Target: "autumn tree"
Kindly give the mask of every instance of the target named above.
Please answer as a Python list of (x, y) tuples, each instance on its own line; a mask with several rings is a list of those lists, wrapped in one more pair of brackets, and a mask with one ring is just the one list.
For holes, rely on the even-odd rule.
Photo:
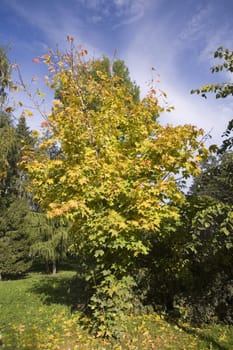
[[(98, 60), (88, 59), (86, 50), (76, 50), (71, 39), (71, 50), (64, 53), (50, 52), (42, 57), (51, 74), (50, 87), (56, 91), (59, 87), (62, 99), (54, 101), (53, 108), (47, 118), (47, 126), (50, 131), (50, 138), (40, 144), (40, 153), (29, 154), (26, 164), (31, 181), (31, 187), (35, 198), (47, 212), (48, 217), (65, 217), (71, 221), (70, 237), (72, 241), (70, 250), (82, 259), (84, 276), (91, 289), (91, 295), (88, 306), (93, 318), (93, 326), (100, 336), (118, 332), (117, 321), (121, 320), (122, 325), (124, 315), (131, 310), (132, 302), (132, 289), (135, 284), (131, 274), (138, 257), (149, 254), (152, 238), (162, 234), (160, 230), (163, 221), (169, 219), (175, 222), (179, 216), (177, 206), (185, 199), (178, 185), (180, 176), (186, 178), (199, 173), (198, 164), (206, 155), (204, 144), (197, 139), (204, 132), (191, 125), (177, 126), (168, 125), (163, 127), (158, 121), (159, 115), (164, 108), (160, 107), (155, 89), (151, 89), (146, 97), (136, 102), (131, 90), (127, 84), (120, 84), (118, 75), (110, 75), (96, 68)], [(60, 145), (61, 151), (53, 160), (44, 152), (50, 145)], [(96, 76), (92, 76), (94, 66)]]

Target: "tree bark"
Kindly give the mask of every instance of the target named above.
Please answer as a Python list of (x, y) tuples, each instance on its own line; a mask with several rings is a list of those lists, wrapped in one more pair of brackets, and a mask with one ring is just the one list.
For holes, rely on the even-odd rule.
[(52, 273), (53, 275), (57, 273), (57, 267), (55, 259), (52, 264)]

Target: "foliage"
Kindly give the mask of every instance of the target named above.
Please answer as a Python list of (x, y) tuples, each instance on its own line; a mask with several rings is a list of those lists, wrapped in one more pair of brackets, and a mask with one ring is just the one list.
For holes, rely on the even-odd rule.
[(200, 176), (196, 178), (193, 187), (190, 189), (195, 197), (193, 202), (199, 203), (199, 211), (195, 213), (195, 217), (192, 222), (193, 227), (195, 227), (195, 234), (203, 236), (206, 235), (204, 241), (208, 239), (212, 240), (212, 248), (215, 243), (219, 250), (224, 244), (226, 249), (231, 249), (232, 245), (231, 241), (233, 236), (232, 206), (233, 202), (232, 200), (233, 188), (232, 178), (233, 174), (233, 152), (224, 154), (220, 157), (213, 159), (211, 163), (205, 165)]
[[(225, 98), (233, 95), (233, 83), (230, 81), (226, 82), (205, 85), (198, 89), (192, 90), (191, 93), (195, 93), (200, 94), (206, 98), (206, 93), (214, 93), (217, 98)], [(220, 59), (224, 61), (210, 69), (212, 73), (216, 73), (224, 71), (230, 76), (233, 72), (233, 50), (225, 49), (223, 47), (219, 47), (214, 54), (214, 58)], [(233, 139), (230, 135), (233, 129), (233, 119), (231, 119), (228, 124), (226, 131), (224, 132), (223, 136), (227, 137), (223, 142), (221, 149), (221, 153), (232, 147), (233, 143)]]
[(184, 239), (183, 244), (182, 254), (186, 262), (186, 273), (188, 278), (183, 289), (176, 298), (176, 305), (180, 304), (183, 316), (185, 311), (185, 318), (197, 322), (214, 322), (219, 321), (227, 323), (232, 323), (233, 278), (231, 266), (232, 265), (233, 241), (232, 191), (232, 152), (218, 157), (212, 157), (203, 166), (202, 173), (195, 180), (190, 193), (187, 197), (186, 207), (183, 211), (183, 223), (176, 230), (181, 231)]
[[(180, 176), (186, 178), (199, 173), (199, 162), (205, 158), (207, 153), (203, 143), (197, 139), (203, 133), (192, 125), (176, 126), (162, 126), (158, 121), (159, 114), (165, 109), (159, 105), (155, 90), (151, 89), (145, 98), (136, 103), (129, 84), (121, 84), (121, 78), (117, 75), (110, 75), (98, 69), (99, 61), (86, 58), (86, 50), (76, 51), (71, 39), (71, 50), (64, 53), (50, 52), (42, 57), (51, 74), (51, 80), (46, 81), (55, 92), (59, 89), (62, 99), (55, 101), (51, 112), (48, 116), (47, 127), (50, 132), (50, 138), (39, 145), (41, 151), (28, 154), (26, 165), (28, 171), (35, 200), (48, 211), (48, 217), (65, 217), (72, 221), (70, 233), (72, 241), (71, 251), (82, 258), (85, 277), (94, 292), (91, 305), (92, 309), (99, 312), (100, 303), (96, 295), (101, 294), (104, 300), (108, 300), (108, 293), (116, 283), (122, 286), (123, 281), (128, 281), (132, 270), (138, 257), (148, 254), (153, 237), (160, 234), (160, 227), (163, 221), (169, 219), (175, 223), (179, 216), (177, 207), (184, 199), (176, 178)], [(53, 145), (60, 145), (61, 151), (53, 160), (49, 157), (46, 150)], [(99, 318), (99, 327), (103, 323), (107, 325), (109, 320)], [(128, 294), (124, 304), (128, 305)], [(108, 317), (112, 319), (109, 311)]]
[[(140, 90), (138, 86), (137, 86), (135, 82), (131, 80), (128, 69), (125, 64), (124, 60), (115, 59), (112, 63), (107, 56), (103, 56), (102, 58), (94, 61), (91, 68), (89, 73), (96, 81), (100, 81), (101, 79), (99, 75), (101, 73), (106, 74), (109, 78), (113, 77), (117, 78), (113, 81), (113, 84), (118, 85), (122, 85), (126, 87), (131, 94), (135, 103), (139, 102)], [(61, 80), (55, 92), (55, 97), (63, 102), (62, 89), (62, 83)], [(83, 77), (85, 79), (85, 73)], [(59, 59), (59, 57), (56, 58)]]
[(232, 324), (233, 277), (232, 273), (233, 233), (232, 200), (232, 152), (224, 155), (211, 156), (203, 163), (201, 174), (195, 178), (194, 183), (186, 197), (186, 201), (179, 207), (180, 218), (175, 224), (168, 220), (164, 221), (161, 229), (163, 236), (158, 236), (153, 239), (149, 255), (138, 260), (136, 275), (136, 281), (141, 294), (143, 303), (149, 307), (152, 305), (158, 312), (164, 312), (175, 318), (181, 318), (197, 324), (209, 322), (221, 322)]
[(13, 150), (14, 146), (14, 131), (12, 117), (9, 112), (6, 111), (4, 107), (6, 102), (6, 94), (5, 89), (11, 85), (11, 68), (10, 63), (7, 56), (7, 52), (5, 48), (0, 47), (0, 197), (6, 188), (5, 187), (7, 176), (9, 170), (10, 164), (10, 157), (12, 157)]
[(92, 332), (98, 336), (104, 337), (113, 336), (119, 339), (126, 330), (126, 324), (127, 316), (133, 308), (133, 296), (132, 287), (136, 286), (131, 276), (123, 276), (120, 280), (110, 273), (98, 285), (95, 292), (91, 297), (89, 307), (93, 311), (91, 324), (92, 326)]
[(1, 215), (0, 222), (0, 277), (17, 276), (23, 274), (31, 266), (31, 262), (29, 258), (29, 246), (30, 242), (28, 233), (25, 230), (25, 218), (30, 211), (29, 206), (25, 200), (26, 196), (24, 187), (26, 180), (25, 170), (19, 169), (18, 164), (22, 157), (21, 146), (27, 147), (32, 146), (33, 140), (30, 132), (26, 125), (25, 120), (20, 119), (17, 125), (15, 126), (13, 117), (10, 112), (4, 111), (2, 109), (5, 99), (5, 88), (11, 86), (10, 67), (9, 62), (4, 52), (0, 49), (0, 75), (1, 97), (3, 97), (0, 115), (0, 211)]
[(233, 152), (229, 152), (219, 156), (213, 156), (209, 157), (207, 161), (203, 163), (202, 168), (203, 169), (200, 175), (196, 177), (194, 182), (191, 188), (191, 193), (201, 195), (206, 195), (216, 199), (227, 204), (232, 205), (233, 203), (232, 197), (233, 185), (232, 181), (233, 171)]
[(50, 265), (52, 265), (52, 272), (56, 273), (58, 261), (65, 257), (67, 252), (68, 246), (68, 225), (62, 222), (58, 219), (48, 219), (44, 213), (37, 212), (33, 212), (28, 218), (30, 225), (28, 225), (28, 233), (31, 237), (32, 243), (30, 247), (30, 255), (36, 258), (38, 257), (42, 257), (46, 264), (46, 268), (47, 272), (50, 272)]
[(5, 90), (6, 88), (11, 86), (11, 66), (7, 56), (7, 51), (5, 48), (1, 47), (0, 48), (0, 98), (1, 108), (6, 98), (6, 94)]
[[(19, 169), (18, 164), (22, 156), (22, 148), (29, 148), (33, 146), (34, 140), (30, 131), (26, 124), (25, 118), (19, 118), (17, 125), (15, 125), (15, 121), (12, 114), (13, 108), (8, 106), (6, 108), (6, 94), (4, 90), (7, 87), (13, 87), (11, 79), (11, 66), (6, 54), (6, 50), (0, 48), (0, 86), (2, 86), (1, 90), (4, 96), (1, 107), (0, 116), (0, 203), (1, 209), (5, 206), (7, 207), (10, 202), (16, 197), (22, 198), (25, 194), (23, 188), (25, 181), (25, 170)], [(18, 89), (15, 85), (14, 89)]]
[(27, 198), (27, 194), (25, 190), (26, 176), (25, 170), (19, 168), (17, 163), (21, 160), (22, 154), (21, 150), (22, 146), (27, 147), (32, 147), (32, 138), (25, 122), (20, 120), (17, 126), (14, 126), (13, 119), (9, 113), (2, 112), (0, 116), (0, 211), (1, 215), (0, 224), (0, 251), (1, 249), (0, 266), (1, 276), (16, 276), (25, 272), (31, 265), (31, 261), (29, 258), (29, 245), (30, 243), (29, 234), (24, 226), (26, 224), (25, 217), (29, 214), (30, 210)]
[[(226, 83), (208, 84), (204, 86), (199, 89), (194, 90), (193, 89), (191, 93), (197, 93), (197, 94), (201, 93), (203, 97), (206, 97), (206, 93), (212, 92), (216, 94), (216, 98), (224, 98), (230, 95), (233, 95), (233, 84), (229, 82), (224, 82)], [(214, 54), (214, 58), (216, 58), (223, 59), (223, 63), (217, 65), (211, 68), (211, 72), (214, 73), (220, 72), (225, 70), (226, 72), (231, 73), (233, 72), (233, 51), (228, 49), (224, 49), (223, 47), (219, 47)]]
[(6, 112), (1, 112), (0, 117), (0, 196), (2, 200), (8, 192), (9, 188), (9, 181), (11, 169), (11, 161), (14, 156), (15, 142), (15, 130), (13, 124), (12, 119), (10, 115), (5, 113)]
[(139, 87), (135, 84), (137, 83), (131, 81), (128, 68), (125, 65), (124, 61), (122, 60), (115, 60), (112, 66), (113, 76), (120, 78), (119, 80), (119, 84), (122, 85), (126, 85), (127, 88), (130, 93), (132, 94), (134, 102), (136, 103), (139, 101), (140, 93)]
[(24, 274), (31, 266), (31, 260), (29, 257), (30, 240), (29, 236), (26, 232), (25, 223), (25, 218), (29, 212), (29, 208), (27, 204), (24, 200), (18, 200), (13, 202), (10, 206), (4, 213), (0, 219), (0, 273), (1, 277), (12, 276), (16, 276)]

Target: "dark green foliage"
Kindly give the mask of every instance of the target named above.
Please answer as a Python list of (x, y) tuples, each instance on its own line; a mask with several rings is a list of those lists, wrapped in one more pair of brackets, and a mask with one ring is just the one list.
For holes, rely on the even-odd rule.
[(228, 153), (218, 158), (212, 158), (203, 168), (202, 174), (196, 178), (192, 187), (192, 193), (187, 198), (186, 210), (184, 210), (183, 223), (180, 229), (184, 232), (186, 237), (183, 248), (184, 255), (188, 262), (187, 264), (189, 277), (188, 284), (185, 285), (185, 289), (180, 291), (176, 297), (176, 303), (187, 319), (197, 322), (211, 322), (219, 321), (233, 324), (233, 272), (232, 268), (233, 260), (233, 223), (232, 208), (233, 188), (232, 184), (233, 172), (233, 162), (232, 153)]
[(25, 117), (21, 116), (18, 121), (16, 128), (16, 134), (17, 142), (18, 140), (20, 146), (20, 143), (22, 147), (21, 149), (19, 147), (20, 155), (22, 155), (22, 149), (23, 147), (23, 150), (25, 146), (29, 147), (34, 145), (34, 139), (31, 132), (29, 127), (27, 126)]
[(233, 153), (228, 153), (217, 157), (211, 156), (202, 168), (202, 173), (195, 180), (190, 192), (186, 197), (186, 201), (180, 208), (180, 219), (176, 223), (166, 220), (161, 227), (161, 235), (151, 240), (151, 250), (149, 255), (139, 260), (138, 269), (135, 274), (135, 278), (142, 303), (148, 307), (152, 306), (156, 311), (168, 313), (171, 317), (180, 317), (187, 321), (196, 323), (215, 322), (233, 323), (233, 272), (232, 268), (233, 262), (233, 222), (232, 209), (233, 187), (232, 181), (233, 177)]
[(16, 141), (15, 138), (15, 128), (14, 128), (11, 116), (1, 111), (0, 118), (0, 204), (4, 197), (5, 198), (8, 193), (9, 195), (10, 187), (10, 182), (11, 174), (15, 172), (12, 168), (12, 164), (14, 161), (14, 153)]
[(11, 66), (9, 61), (7, 57), (7, 51), (5, 48), (1, 47), (0, 48), (0, 101), (1, 105), (4, 103), (6, 98), (6, 94), (5, 89), (11, 85)]
[(35, 258), (41, 257), (45, 263), (47, 272), (51, 272), (56, 273), (57, 267), (57, 263), (65, 257), (68, 249), (68, 224), (63, 222), (58, 219), (48, 219), (44, 213), (34, 212), (27, 218), (28, 224), (28, 230), (32, 240), (32, 244), (30, 248), (30, 254)]
[(133, 312), (133, 294), (132, 289), (135, 285), (133, 278), (129, 276), (125, 276), (118, 280), (113, 274), (106, 272), (106, 277), (97, 285), (96, 285), (88, 306), (91, 311), (92, 317), (92, 331), (93, 333), (103, 337), (113, 336), (117, 338), (122, 336), (122, 335), (126, 330), (126, 321), (130, 311)]
[(140, 96), (140, 92), (139, 88), (136, 84), (136, 83), (131, 80), (129, 73), (129, 71), (125, 64), (123, 60), (115, 60), (113, 63), (112, 67), (113, 75), (119, 77), (119, 84), (125, 85), (129, 90), (131, 93), (133, 97), (134, 102), (137, 103), (139, 100)]
[(27, 204), (24, 200), (15, 200), (10, 206), (4, 213), (0, 219), (0, 275), (3, 277), (17, 276), (23, 274), (30, 268), (32, 261), (29, 256), (30, 244), (31, 243), (29, 234), (27, 232), (25, 224), (27, 215), (29, 214), (30, 210)]
[(14, 126), (13, 119), (9, 114), (3, 113), (0, 116), (0, 207), (7, 206), (7, 203), (11, 203), (15, 198), (21, 198), (26, 196), (25, 187), (27, 178), (26, 176), (26, 172), (20, 168), (19, 163), (21, 161), (24, 151), (33, 147), (34, 140), (29, 129), (26, 124), (25, 118), (20, 118), (17, 125)]
[(158, 312), (170, 314), (175, 314), (174, 299), (176, 295), (190, 284), (190, 278), (188, 254), (185, 249), (186, 242), (189, 237), (190, 233), (186, 231), (185, 223), (178, 221), (176, 223), (172, 222), (165, 222), (161, 228), (161, 235), (151, 240), (151, 248), (150, 252), (147, 256), (140, 259), (137, 269), (134, 274), (138, 289), (137, 293), (139, 296), (143, 306), (141, 310), (144, 312), (147, 310), (151, 311), (151, 308)]
[(15, 168), (15, 175), (13, 180), (15, 185), (15, 191), (14, 192), (16, 197), (21, 198), (26, 198), (29, 202), (31, 206), (32, 203), (31, 195), (27, 192), (26, 188), (28, 180), (27, 179), (27, 174), (25, 170), (19, 165), (25, 152), (29, 152), (33, 147), (34, 149), (35, 141), (33, 137), (32, 133), (27, 125), (24, 117), (20, 117), (16, 126), (15, 131), (16, 143), (14, 164), (12, 164), (12, 168)]
[(233, 189), (233, 153), (231, 152), (217, 157), (211, 156), (206, 163), (203, 164), (203, 170), (200, 176), (197, 177), (194, 182), (191, 189), (191, 193), (201, 195), (206, 195), (216, 199), (226, 204), (233, 205), (233, 195), (232, 197)]
[[(29, 232), (26, 232), (25, 219), (30, 214), (30, 209), (26, 198), (30, 197), (27, 193), (25, 187), (27, 178), (25, 170), (20, 169), (18, 164), (22, 158), (23, 152), (22, 148), (27, 148), (32, 147), (34, 142), (29, 129), (26, 124), (25, 118), (20, 118), (17, 125), (15, 126), (14, 120), (11, 114), (1, 110), (0, 115), (0, 216), (0, 272), (3, 277), (8, 276), (17, 276), (22, 274), (30, 268), (31, 264), (31, 260), (29, 257), (29, 249), (30, 243)], [(10, 68), (10, 64), (6, 56), (6, 52), (0, 48), (0, 91), (2, 106), (5, 102), (6, 93), (4, 89), (11, 85)]]

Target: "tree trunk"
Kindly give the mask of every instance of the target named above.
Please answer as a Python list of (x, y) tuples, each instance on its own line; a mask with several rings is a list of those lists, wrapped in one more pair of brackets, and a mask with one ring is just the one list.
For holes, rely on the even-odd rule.
[(53, 275), (57, 273), (57, 267), (55, 259), (52, 264), (52, 273)]

